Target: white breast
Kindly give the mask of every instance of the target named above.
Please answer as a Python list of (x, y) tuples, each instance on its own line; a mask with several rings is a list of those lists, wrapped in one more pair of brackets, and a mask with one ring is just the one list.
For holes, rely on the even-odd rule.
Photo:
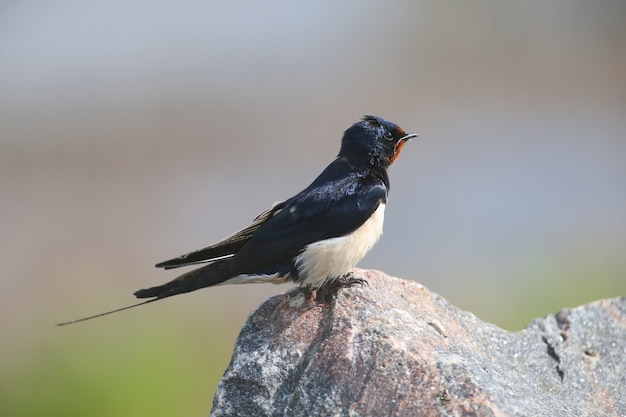
[(328, 281), (342, 276), (351, 271), (354, 266), (360, 261), (382, 236), (385, 204), (381, 203), (371, 217), (360, 227), (349, 235), (329, 239), (309, 244), (296, 260), (296, 265), (303, 284), (310, 284), (313, 288), (318, 288)]

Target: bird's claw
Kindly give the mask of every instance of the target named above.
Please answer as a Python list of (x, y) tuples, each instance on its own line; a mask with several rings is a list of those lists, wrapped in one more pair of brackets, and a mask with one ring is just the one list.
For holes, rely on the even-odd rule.
[(328, 300), (335, 296), (340, 289), (345, 288), (349, 288), (355, 285), (365, 286), (369, 284), (366, 279), (357, 277), (353, 272), (348, 272), (348, 273), (327, 283), (321, 288), (317, 290), (317, 294), (324, 300)]
[(343, 276), (336, 280), (338, 287), (348, 288), (356, 285), (360, 285), (361, 287), (370, 285), (366, 279), (357, 277), (352, 272)]

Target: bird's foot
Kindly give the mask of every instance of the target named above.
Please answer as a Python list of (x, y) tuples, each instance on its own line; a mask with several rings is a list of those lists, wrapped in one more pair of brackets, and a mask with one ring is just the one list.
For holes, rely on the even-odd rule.
[(363, 278), (358, 277), (352, 272), (348, 272), (348, 273), (334, 280), (327, 285), (332, 286), (336, 286), (338, 290), (340, 288), (347, 288), (351, 287), (355, 285), (360, 285), (361, 287), (366, 286), (370, 286), (367, 280)]
[(317, 295), (325, 300), (329, 300), (333, 298), (341, 288), (348, 288), (357, 285), (364, 286), (369, 285), (367, 280), (363, 278), (357, 277), (352, 271), (327, 283), (317, 290)]

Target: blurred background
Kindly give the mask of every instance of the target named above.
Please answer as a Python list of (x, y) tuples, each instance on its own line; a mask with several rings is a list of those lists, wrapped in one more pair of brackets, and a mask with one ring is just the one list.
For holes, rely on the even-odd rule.
[(532, 319), (595, 300), (626, 295), (626, 4), (622, 1), (486, 2), (454, 3), (411, 1), (383, 2), (143, 2), (3, 1), (0, 5), (0, 270), (3, 288), (0, 294), (0, 416), (62, 415), (133, 416), (208, 415), (217, 382), (227, 366), (235, 339), (247, 315), (268, 297), (287, 290), (290, 286), (254, 285), (205, 290), (75, 326), (56, 328), (52, 324), (133, 303), (132, 291), (173, 279), (178, 271), (163, 272), (153, 268), (154, 263), (205, 246), (243, 226), (275, 201), (289, 197), (307, 185), (336, 156), (343, 131), (364, 114), (381, 115), (418, 134), (390, 171), (392, 185), (383, 239), (359, 266), (418, 281), (456, 305), (508, 330), (520, 330)]

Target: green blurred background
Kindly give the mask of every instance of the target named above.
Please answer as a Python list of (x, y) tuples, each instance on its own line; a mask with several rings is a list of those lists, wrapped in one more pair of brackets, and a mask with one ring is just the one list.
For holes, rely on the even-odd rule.
[(337, 153), (342, 131), (364, 114), (380, 114), (421, 137), (412, 141), (390, 173), (392, 185), (383, 240), (359, 266), (418, 281), (461, 307), (507, 329), (519, 330), (533, 318), (602, 298), (626, 295), (626, 3), (622, 1), (436, 2), (257, 2), (3, 1), (0, 5), (0, 229), (2, 291), (0, 295), (0, 416), (137, 416), (208, 415), (218, 380), (228, 364), (233, 343), (244, 320), (264, 299), (290, 287), (266, 285), (214, 288), (78, 325), (55, 329), (54, 323), (133, 303), (132, 291), (172, 279), (177, 273), (155, 270), (152, 264), (206, 245), (247, 224), (258, 212), (304, 188)]

